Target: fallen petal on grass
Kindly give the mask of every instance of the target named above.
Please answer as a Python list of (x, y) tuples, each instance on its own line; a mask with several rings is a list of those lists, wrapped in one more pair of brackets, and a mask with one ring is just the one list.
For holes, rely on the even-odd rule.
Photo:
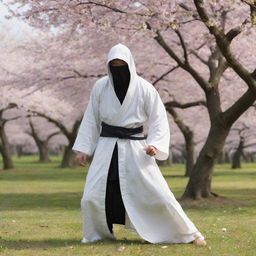
[(118, 246), (118, 251), (124, 251), (125, 250), (125, 246), (120, 246), (119, 248)]

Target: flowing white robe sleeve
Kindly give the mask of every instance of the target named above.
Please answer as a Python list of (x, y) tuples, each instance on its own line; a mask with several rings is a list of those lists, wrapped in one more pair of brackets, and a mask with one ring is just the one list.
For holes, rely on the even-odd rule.
[(74, 144), (72, 148), (73, 151), (77, 152), (81, 152), (85, 153), (89, 156), (91, 156), (95, 150), (100, 133), (100, 128), (99, 107), (99, 101), (97, 96), (97, 92), (95, 84), (92, 89), (87, 107), (81, 122), (77, 136)]
[(146, 98), (145, 107), (148, 118), (148, 135), (146, 141), (147, 145), (151, 145), (158, 149), (154, 157), (158, 160), (166, 160), (169, 155), (170, 133), (169, 123), (168, 120), (166, 110), (162, 101), (156, 89), (153, 87), (148, 93)]

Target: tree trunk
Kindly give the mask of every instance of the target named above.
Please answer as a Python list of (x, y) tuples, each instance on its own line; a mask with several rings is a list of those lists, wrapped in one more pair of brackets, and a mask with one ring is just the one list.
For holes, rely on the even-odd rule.
[(16, 145), (16, 153), (19, 158), (23, 155), (23, 145)]
[(236, 156), (237, 154), (237, 153), (236, 151), (232, 159), (232, 167), (230, 168), (235, 169), (240, 169), (241, 167), (241, 160), (240, 156)]
[(74, 143), (77, 135), (77, 132), (79, 128), (80, 122), (81, 124), (81, 119), (75, 122), (70, 133), (69, 132), (69, 136), (67, 137), (69, 141), (67, 146), (65, 148), (63, 158), (61, 164), (61, 168), (68, 168), (72, 167), (76, 165), (76, 158), (75, 160), (76, 155), (72, 149)]
[(192, 170), (190, 178), (185, 191), (181, 199), (199, 199), (204, 198), (211, 197), (216, 194), (211, 192), (211, 184), (213, 169), (214, 165), (219, 153), (222, 151), (227, 136), (230, 130), (230, 127), (225, 127), (219, 124), (214, 124), (211, 128), (208, 135), (205, 145), (201, 151), (196, 163)]
[(7, 136), (4, 129), (4, 124), (0, 124), (0, 130), (1, 148), (1, 153), (3, 160), (3, 170), (10, 169), (14, 168), (14, 167), (11, 156), (9, 149), (9, 145), (8, 141)]
[(190, 131), (186, 134), (184, 134), (186, 145), (186, 167), (185, 176), (188, 177), (189, 177), (193, 168), (195, 160), (194, 157), (194, 144), (195, 146), (194, 139), (194, 135), (192, 131)]
[(223, 164), (225, 161), (224, 154), (223, 150), (221, 153), (220, 151), (217, 161), (218, 164)]
[(252, 151), (252, 153), (248, 153), (247, 156), (247, 162), (254, 163), (255, 161), (255, 155)]
[(169, 151), (168, 164), (170, 166), (172, 166), (173, 162), (173, 156), (171, 150)]
[(186, 162), (186, 167), (185, 176), (189, 177), (195, 162), (194, 157), (194, 144), (195, 146), (194, 140), (194, 136), (193, 132), (190, 128), (190, 127), (185, 124), (174, 109), (174, 108), (166, 106), (167, 111), (172, 115), (174, 121), (177, 125), (184, 137), (185, 141), (185, 146), (186, 150), (185, 154)]
[(54, 136), (59, 134), (60, 133), (59, 131), (51, 133), (45, 140), (40, 139), (39, 135), (38, 135), (33, 123), (31, 119), (29, 119), (29, 123), (31, 130), (32, 131), (27, 133), (34, 139), (34, 140), (38, 148), (39, 156), (39, 162), (43, 163), (47, 163), (51, 162), (50, 157), (49, 159), (49, 154), (48, 143), (50, 139)]
[(38, 145), (39, 155), (39, 162), (42, 163), (47, 163), (51, 162), (51, 161), (49, 157), (48, 142), (49, 141), (41, 141), (41, 143), (36, 144)]
[(234, 154), (232, 158), (232, 169), (237, 169), (241, 168), (241, 157), (243, 152), (244, 140), (245, 139), (241, 138), (237, 149)]
[(230, 163), (231, 160), (230, 159), (229, 153), (227, 152), (225, 152), (224, 155), (224, 163)]
[[(67, 168), (71, 167), (75, 165), (75, 154), (72, 150), (72, 148), (76, 138), (77, 132), (79, 128), (82, 119), (82, 115), (80, 119), (75, 121), (72, 128), (71, 132), (68, 131), (68, 130), (60, 121), (56, 120), (53, 118), (42, 113), (34, 111), (31, 112), (38, 114), (36, 115), (46, 119), (50, 122), (55, 124), (66, 137), (68, 140), (68, 145), (65, 147), (63, 156), (61, 164), (61, 168)], [(49, 139), (52, 135), (49, 135), (51, 136), (47, 138)], [(53, 133), (56, 134), (58, 133)]]
[(74, 166), (76, 162), (75, 161), (75, 153), (72, 151), (73, 141), (72, 142), (68, 144), (69, 145), (65, 147), (64, 153), (61, 164), (61, 168), (69, 168)]
[(39, 154), (39, 162), (42, 163), (47, 163), (51, 162), (50, 158), (49, 158), (48, 141), (49, 140), (40, 140), (38, 136), (37, 136), (34, 131), (33, 133), (29, 134), (30, 135), (31, 135), (35, 142), (37, 146)]

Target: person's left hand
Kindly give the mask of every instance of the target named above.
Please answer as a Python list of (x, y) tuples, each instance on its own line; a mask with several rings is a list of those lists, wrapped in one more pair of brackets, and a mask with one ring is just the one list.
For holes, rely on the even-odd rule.
[(147, 152), (145, 153), (151, 156), (157, 155), (156, 154), (157, 150), (154, 146), (150, 145), (147, 147), (143, 149)]

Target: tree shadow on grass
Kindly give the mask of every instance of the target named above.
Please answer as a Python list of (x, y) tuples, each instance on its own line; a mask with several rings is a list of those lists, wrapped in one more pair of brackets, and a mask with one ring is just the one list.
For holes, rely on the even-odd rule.
[(69, 193), (46, 193), (45, 194), (39, 193), (10, 193), (0, 194), (0, 211), (11, 210), (24, 210), (36, 208), (59, 208), (71, 209), (76, 209), (80, 208), (80, 204), (82, 193)]
[(63, 247), (78, 246), (88, 246), (95, 245), (100, 246), (111, 245), (130, 245), (135, 244), (146, 245), (150, 245), (150, 244), (138, 238), (139, 239), (126, 239), (108, 240), (104, 240), (83, 244), (85, 243), (81, 243), (81, 240), (71, 239), (56, 239), (34, 240), (25, 240), (21, 239), (17, 240), (10, 240), (0, 239), (0, 247), (6, 249), (22, 250), (23, 249), (46, 249)]
[(13, 249), (17, 250), (26, 249), (39, 249), (39, 248), (43, 249), (52, 248), (63, 247), (68, 246), (81, 244), (79, 240), (71, 239), (56, 239), (36, 240), (25, 240), (21, 239), (17, 240), (10, 240), (0, 239), (0, 246), (3, 248)]
[[(64, 192), (60, 193), (10, 193), (0, 194), (0, 211), (13, 210), (17, 211), (22, 210), (45, 208), (45, 209), (56, 208), (62, 208), (66, 210), (80, 209), (80, 203), (82, 196), (82, 192), (73, 193), (69, 192)], [(194, 200), (182, 201), (177, 197), (178, 201), (186, 207), (191, 208), (205, 208), (203, 209), (221, 208), (231, 206), (251, 206), (256, 204), (256, 196), (255, 198), (256, 190), (254, 189), (228, 189), (220, 188), (214, 192), (220, 195), (220, 197), (215, 197), (207, 199), (199, 200)], [(181, 191), (177, 191), (182, 195)], [(227, 195), (224, 197), (221, 195)]]
[[(248, 207), (255, 206), (256, 202), (256, 190), (254, 189), (226, 189), (222, 188), (217, 191), (213, 190), (220, 196), (209, 198), (207, 198), (199, 200), (181, 200), (179, 197), (178, 200), (184, 208), (197, 209), (205, 209), (203, 210), (210, 209), (208, 210), (214, 209), (232, 207), (230, 208), (239, 207)], [(226, 196), (221, 196), (223, 195), (228, 195)]]
[(61, 169), (58, 167), (54, 167), (50, 169), (44, 168), (39, 168), (37, 169), (35, 168), (23, 170), (17, 169), (8, 170), (8, 172), (0, 170), (0, 179), (3, 181), (23, 181), (28, 182), (33, 181), (37, 181), (41, 182), (42, 181), (58, 182), (69, 181), (67, 182), (76, 181), (84, 181), (86, 177), (87, 173), (87, 169), (85, 170), (81, 170), (77, 169), (76, 171), (69, 169)]
[(189, 178), (183, 175), (164, 175), (166, 174), (162, 175), (165, 177), (163, 178), (184, 178), (186, 179)]
[(238, 170), (233, 171), (231, 168), (230, 171), (228, 170), (214, 172), (214, 175), (212, 176), (256, 176), (256, 170), (255, 172), (242, 170), (236, 171)]

